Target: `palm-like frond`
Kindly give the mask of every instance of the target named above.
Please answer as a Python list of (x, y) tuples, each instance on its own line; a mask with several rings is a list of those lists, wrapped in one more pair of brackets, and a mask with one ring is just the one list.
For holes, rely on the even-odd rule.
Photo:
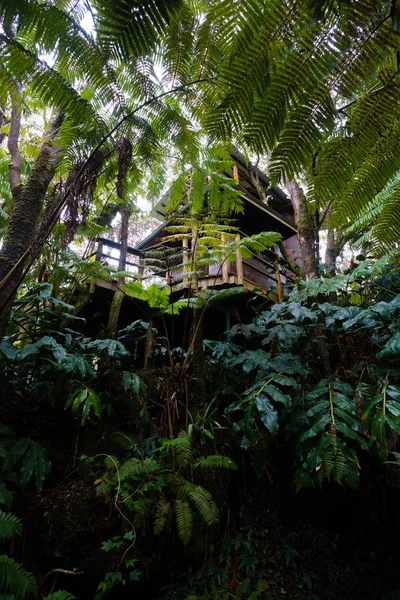
[(8, 593), (11, 593), (16, 600), (25, 599), (29, 593), (36, 594), (36, 581), (32, 573), (25, 570), (22, 565), (16, 562), (11, 558), (5, 555), (0, 555), (0, 585), (1, 589)]
[(183, 543), (186, 544), (189, 542), (192, 535), (193, 521), (193, 512), (189, 503), (178, 498), (175, 502), (176, 523), (177, 525), (178, 535)]
[(171, 510), (171, 506), (170, 503), (163, 500), (160, 500), (158, 504), (155, 518), (154, 527), (154, 534), (159, 535), (164, 529), (167, 523), (168, 518)]
[(57, 591), (51, 593), (44, 598), (44, 600), (76, 600), (76, 596), (68, 592), (64, 591)]
[(133, 58), (145, 55), (155, 46), (170, 20), (171, 13), (181, 5), (181, 0), (151, 0), (145, 3), (138, 3), (133, 0), (116, 3), (112, 0), (94, 0), (93, 5), (95, 9), (98, 32), (100, 41), (105, 50), (120, 58), (131, 60)]
[(10, 513), (6, 513), (0, 510), (0, 540), (4, 540), (9, 538), (15, 535), (21, 535), (22, 529), (22, 523), (20, 519)]
[(188, 492), (188, 496), (195, 506), (200, 515), (204, 521), (208, 525), (216, 524), (219, 520), (219, 512), (217, 507), (215, 503), (212, 498), (211, 494), (201, 486), (197, 485)]

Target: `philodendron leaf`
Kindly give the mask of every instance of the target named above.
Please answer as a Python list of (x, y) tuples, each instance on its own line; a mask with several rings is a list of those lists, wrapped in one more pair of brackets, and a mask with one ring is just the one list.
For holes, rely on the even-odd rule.
[(385, 345), (381, 351), (377, 354), (377, 358), (380, 359), (392, 354), (400, 354), (400, 332), (397, 332)]
[(142, 392), (143, 396), (146, 392), (146, 387), (143, 381), (137, 374), (124, 371), (122, 375), (122, 384), (125, 391), (131, 389), (134, 393), (138, 395)]
[(50, 470), (50, 464), (45, 449), (39, 444), (33, 441), (24, 456), (21, 468), (20, 484), (25, 486), (34, 474), (35, 477), (36, 488), (39, 493), (42, 489), (44, 480), (46, 475)]
[(268, 398), (265, 395), (259, 394), (256, 399), (256, 405), (261, 419), (266, 428), (269, 430), (272, 435), (276, 435), (278, 431), (279, 427), (279, 421), (277, 412)]
[(82, 422), (84, 422), (92, 409), (97, 418), (101, 416), (102, 408), (102, 403), (100, 398), (93, 389), (86, 387), (79, 388), (67, 401), (64, 408), (71, 407), (74, 412), (77, 412), (82, 406)]

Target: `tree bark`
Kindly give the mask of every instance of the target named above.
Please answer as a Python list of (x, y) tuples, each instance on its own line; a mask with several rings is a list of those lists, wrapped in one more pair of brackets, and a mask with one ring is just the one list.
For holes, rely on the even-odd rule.
[(298, 237), (302, 271), (305, 278), (310, 279), (318, 275), (318, 262), (316, 254), (315, 241), (315, 229), (312, 217), (309, 211), (305, 194), (296, 181), (294, 179), (286, 181), (286, 186), (289, 192), (293, 205)]
[(334, 277), (336, 273), (336, 260), (339, 254), (339, 252), (335, 242), (335, 233), (333, 229), (329, 229), (327, 233), (327, 245), (325, 255), (325, 275), (328, 277)]
[(36, 230), (38, 219), (41, 212), (48, 187), (54, 175), (59, 159), (59, 149), (54, 147), (54, 142), (58, 134), (62, 121), (62, 115), (57, 111), (43, 140), (38, 156), (26, 181), (21, 184), (21, 172), (22, 160), (18, 146), (21, 117), (20, 107), (13, 107), (8, 145), (11, 156), (11, 162), (9, 170), (9, 178), (14, 204), (3, 246), (0, 251), (0, 336), (4, 335), (12, 305), (26, 261), (29, 255)]

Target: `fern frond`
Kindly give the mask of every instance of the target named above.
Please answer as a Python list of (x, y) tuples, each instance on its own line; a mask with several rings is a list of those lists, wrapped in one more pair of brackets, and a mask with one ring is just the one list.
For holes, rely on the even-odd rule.
[(15, 516), (10, 513), (6, 513), (0, 510), (0, 540), (4, 540), (13, 536), (14, 535), (21, 535), (22, 531), (22, 522), (19, 518)]
[(153, 473), (159, 469), (159, 464), (156, 460), (152, 459), (140, 460), (136, 458), (131, 458), (121, 465), (119, 472), (120, 480), (123, 481), (129, 478), (133, 478), (140, 475), (147, 473)]
[(206, 457), (202, 457), (195, 462), (194, 467), (204, 469), (226, 469), (237, 470), (237, 466), (235, 462), (227, 456), (215, 455), (211, 455)]
[(159, 535), (163, 530), (167, 522), (170, 513), (171, 507), (170, 503), (164, 500), (160, 500), (158, 504), (156, 514), (153, 531), (155, 535)]
[(18, 600), (24, 600), (29, 593), (32, 593), (36, 595), (37, 590), (35, 578), (33, 574), (25, 570), (22, 565), (16, 562), (11, 558), (5, 555), (0, 555), (0, 588), (6, 592), (10, 593)]
[(341, 484), (348, 470), (346, 458), (338, 447), (336, 437), (332, 436), (329, 444), (324, 452), (322, 463), (318, 466), (317, 481), (320, 486), (324, 479)]
[(57, 592), (53, 592), (44, 598), (44, 600), (76, 600), (76, 596), (66, 591), (55, 591)]
[(196, 486), (191, 489), (188, 493), (189, 497), (196, 507), (197, 510), (206, 524), (211, 525), (217, 523), (219, 520), (219, 512), (217, 507), (215, 503), (212, 498), (211, 494), (201, 486)]
[(138, 441), (137, 437), (125, 432), (119, 431), (114, 431), (112, 434), (113, 441), (117, 443), (120, 447), (125, 448), (132, 449), (136, 449), (138, 445)]
[(182, 468), (186, 468), (190, 464), (192, 460), (193, 452), (190, 435), (185, 432), (186, 431), (181, 431), (178, 435), (178, 437), (172, 440), (168, 440), (163, 443), (164, 447), (173, 449), (175, 456), (176, 463), (177, 467)]
[(178, 499), (175, 502), (175, 507), (176, 523), (179, 537), (184, 544), (187, 544), (190, 540), (192, 535), (193, 519), (193, 513), (189, 503)]

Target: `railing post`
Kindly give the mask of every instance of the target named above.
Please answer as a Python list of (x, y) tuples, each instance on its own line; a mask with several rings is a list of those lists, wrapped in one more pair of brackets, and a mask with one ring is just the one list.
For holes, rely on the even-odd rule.
[[(237, 277), (237, 281), (238, 285), (243, 285), (243, 258), (240, 251), (239, 245), (236, 249), (236, 263)], [(236, 234), (235, 239), (238, 242), (240, 242), (240, 234)]]
[[(224, 256), (224, 260), (222, 264), (222, 279), (223, 283), (228, 283), (229, 281), (229, 263), (226, 256), (225, 258)], [(223, 243), (227, 243), (227, 238), (226, 234), (222, 234), (221, 238)]]
[(184, 237), (182, 241), (183, 253), (183, 282), (187, 283), (188, 281), (188, 273), (187, 269), (190, 258), (189, 255), (189, 242), (188, 238)]
[(138, 265), (139, 263), (138, 270), (138, 274), (140, 280), (143, 277), (144, 273), (144, 261), (142, 256), (141, 255), (138, 259)]
[(101, 240), (97, 240), (97, 245), (95, 257), (96, 261), (101, 261), (101, 259), (103, 252), (103, 241)]

